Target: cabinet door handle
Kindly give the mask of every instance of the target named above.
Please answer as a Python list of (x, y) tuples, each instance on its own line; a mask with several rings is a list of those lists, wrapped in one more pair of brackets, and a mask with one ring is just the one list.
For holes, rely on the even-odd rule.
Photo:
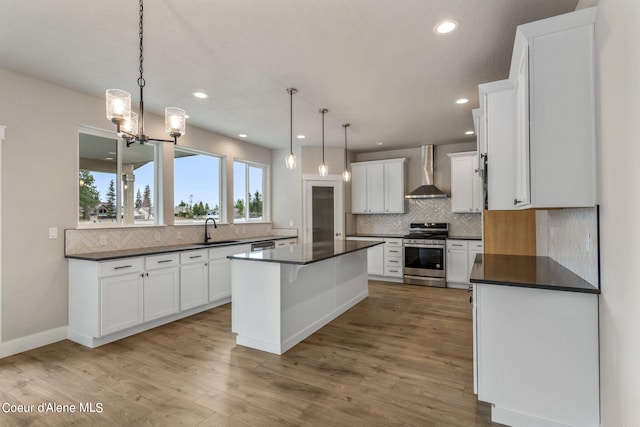
[(124, 269), (134, 267), (131, 265), (126, 265), (124, 266), (120, 266), (114, 267), (114, 270)]
[(198, 256), (190, 256), (190, 259), (195, 259), (203, 257), (200, 255), (196, 255)]
[(172, 260), (170, 259), (166, 260), (162, 260), (158, 261), (158, 264), (172, 262)]
[(400, 261), (396, 260), (388, 260), (388, 262), (393, 263), (397, 263)]
[(516, 205), (523, 202), (521, 201), (523, 200), (514, 199), (514, 205)]
[(387, 252), (394, 253), (399, 253), (399, 251), (397, 250), (390, 250)]

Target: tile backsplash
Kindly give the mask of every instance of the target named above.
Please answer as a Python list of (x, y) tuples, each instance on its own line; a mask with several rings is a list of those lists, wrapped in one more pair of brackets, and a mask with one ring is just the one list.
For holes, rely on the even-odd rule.
[[(65, 229), (65, 254), (75, 254), (102, 252), (116, 250), (163, 246), (180, 244), (198, 243), (204, 241), (204, 224), (191, 225), (143, 227), (103, 228), (89, 229)], [(211, 237), (213, 241), (249, 238), (276, 235), (296, 235), (296, 230), (280, 229), (273, 229), (271, 223), (247, 224), (220, 224), (215, 230), (210, 223)]]
[(361, 215), (356, 215), (356, 233), (406, 234), (411, 222), (449, 222), (449, 234), (453, 236), (464, 236), (479, 237), (482, 233), (482, 214), (455, 214), (451, 212), (451, 199), (412, 199), (406, 200), (407, 206), (404, 214)]

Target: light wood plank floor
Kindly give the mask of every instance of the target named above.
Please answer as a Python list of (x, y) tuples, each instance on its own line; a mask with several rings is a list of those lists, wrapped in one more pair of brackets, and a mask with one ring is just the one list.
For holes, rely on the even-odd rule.
[(38, 406), (42, 402), (78, 406), (80, 402), (101, 403), (102, 413), (0, 413), (0, 426), (44, 425), (175, 426), (243, 425), (251, 426), (310, 425), (353, 426), (415, 425), (420, 426), (491, 426), (489, 405), (477, 401), (473, 392), (472, 369), (472, 330), (471, 309), (466, 291), (401, 285), (371, 281), (369, 297), (281, 357), (235, 345), (235, 336), (230, 331), (230, 304), (96, 349), (89, 349), (67, 340), (0, 360), (0, 403)]

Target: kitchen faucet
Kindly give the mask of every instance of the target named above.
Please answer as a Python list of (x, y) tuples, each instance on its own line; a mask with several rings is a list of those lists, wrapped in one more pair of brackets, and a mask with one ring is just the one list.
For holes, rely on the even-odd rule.
[(215, 219), (212, 217), (210, 217), (205, 220), (205, 226), (204, 243), (207, 244), (211, 238), (207, 230), (207, 227), (209, 220), (212, 220), (215, 228), (217, 229), (217, 225)]

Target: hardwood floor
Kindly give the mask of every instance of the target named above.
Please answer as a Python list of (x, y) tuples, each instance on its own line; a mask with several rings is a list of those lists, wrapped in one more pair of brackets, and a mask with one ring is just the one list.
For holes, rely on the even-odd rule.
[[(422, 426), (491, 426), (489, 405), (478, 401), (473, 393), (471, 311), (467, 291), (402, 285), (370, 281), (370, 296), (359, 304), (282, 356), (274, 355), (235, 345), (235, 335), (230, 332), (230, 304), (94, 349), (89, 349), (67, 340), (0, 360), (0, 404), (34, 405), (33, 413), (0, 413), (0, 426), (42, 425), (173, 426), (243, 425), (252, 426), (309, 425), (363, 426), (400, 424)], [(38, 412), (38, 404), (76, 405), (76, 412)], [(79, 404), (92, 403), (97, 412), (80, 412)]]

